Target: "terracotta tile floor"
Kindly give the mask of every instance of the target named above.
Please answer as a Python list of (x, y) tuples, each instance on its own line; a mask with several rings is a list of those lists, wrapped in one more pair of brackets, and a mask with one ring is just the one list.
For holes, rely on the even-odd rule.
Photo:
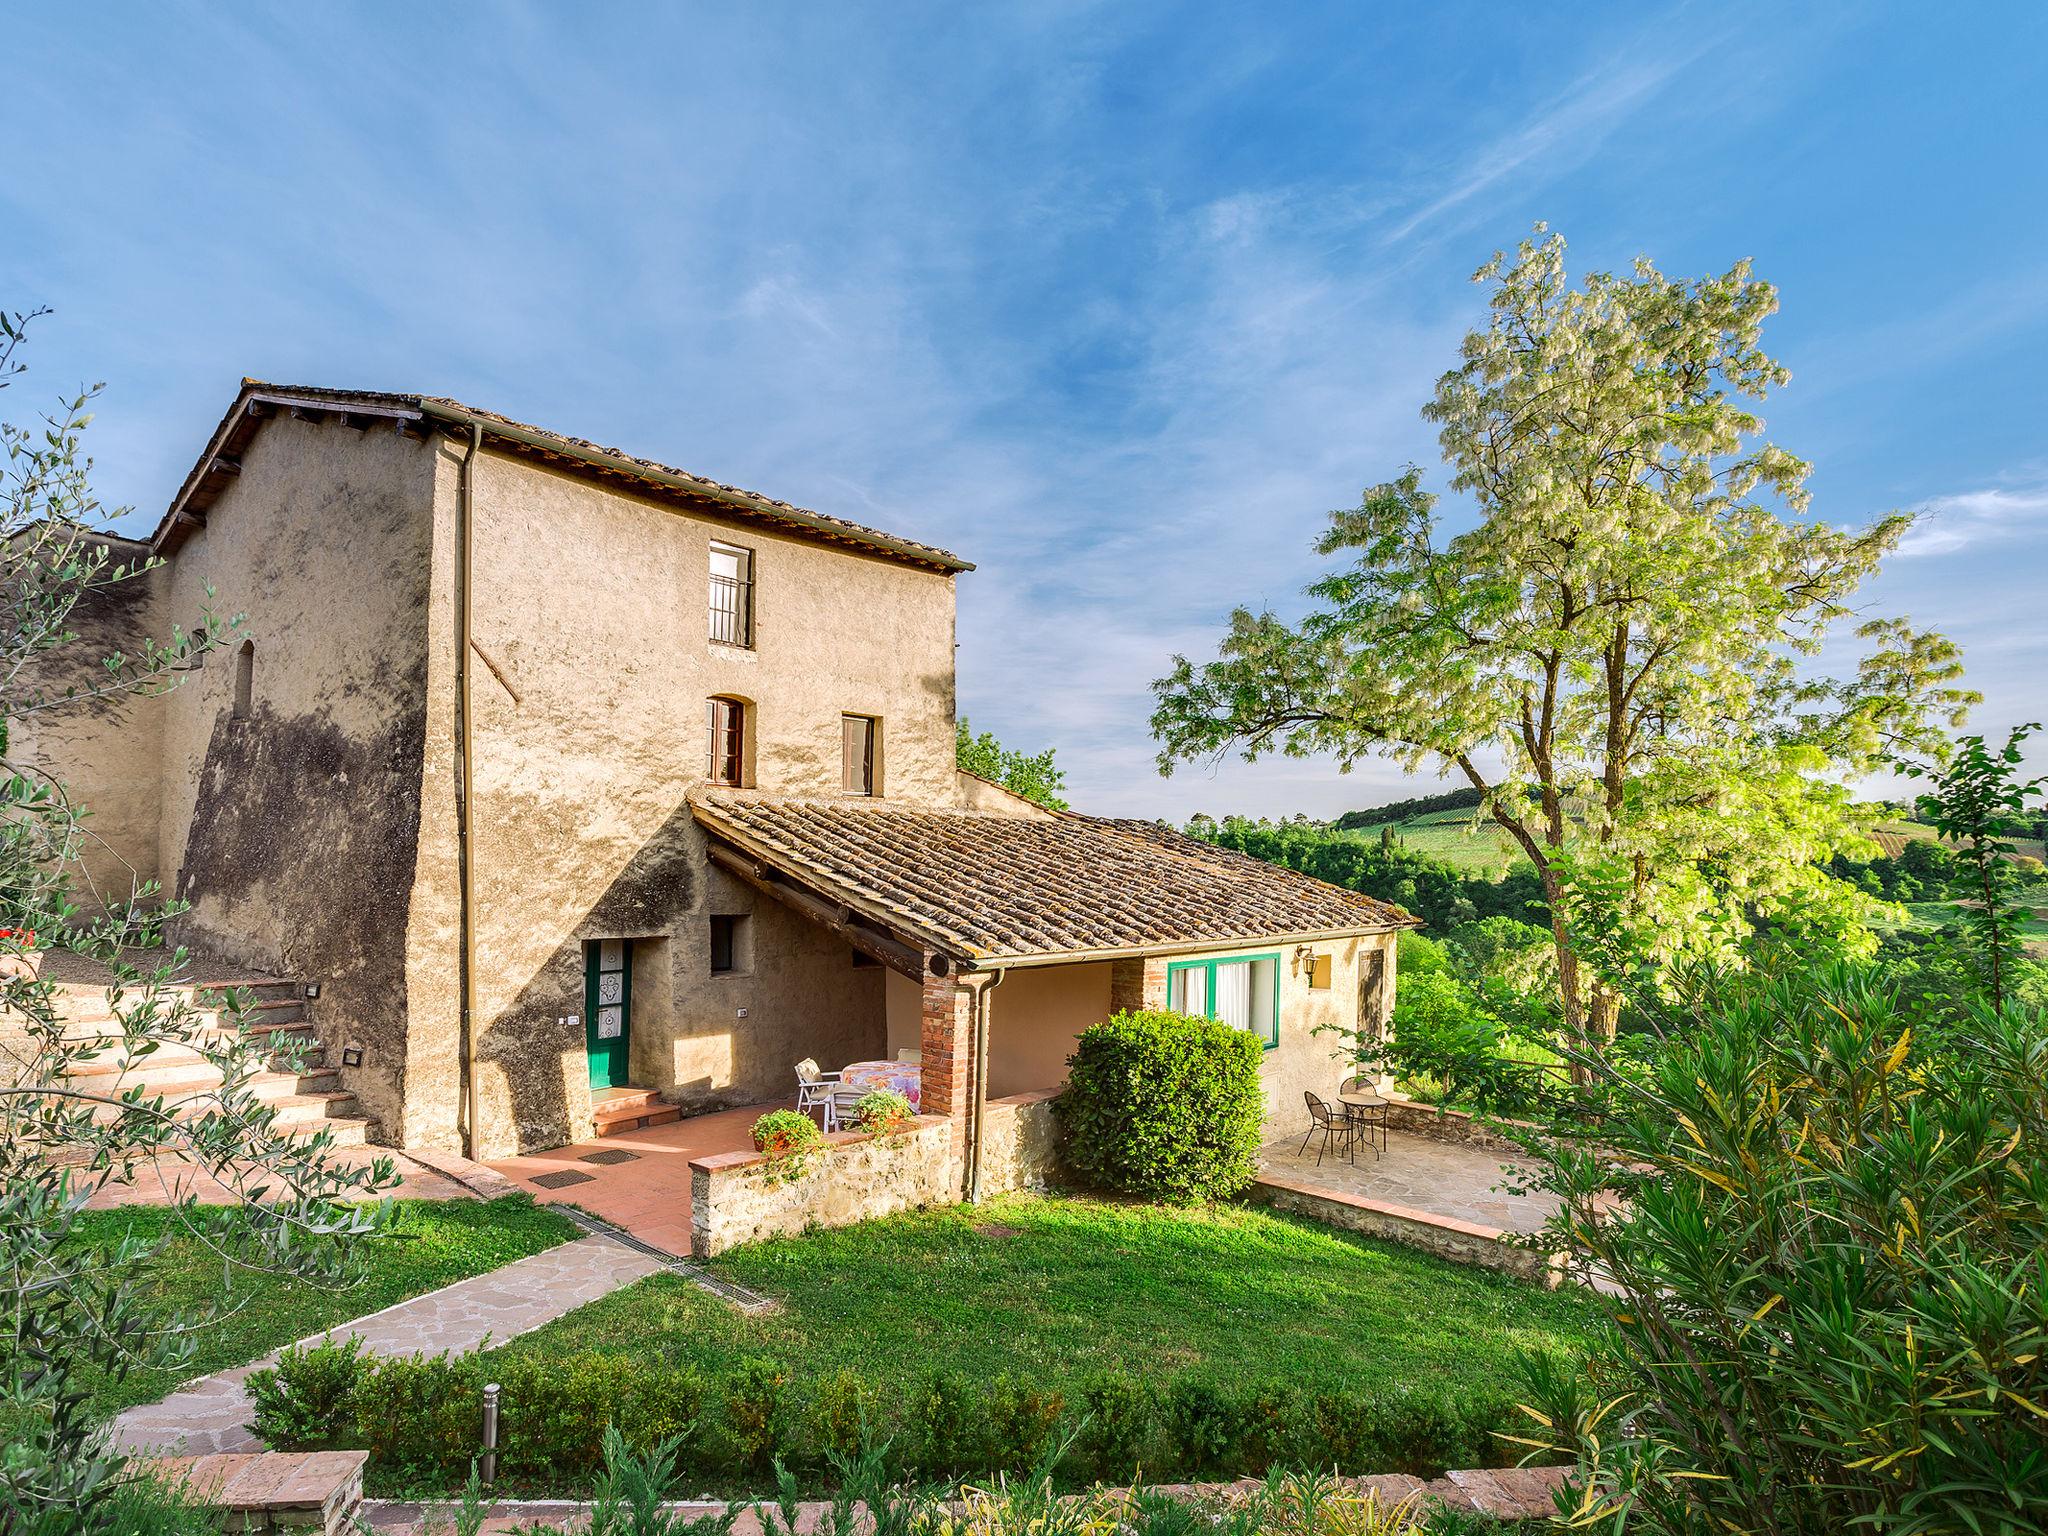
[[(749, 1149), (752, 1122), (770, 1109), (793, 1107), (789, 1102), (741, 1107), (551, 1150), (494, 1161), (488, 1166), (533, 1193), (537, 1201), (575, 1204), (623, 1228), (644, 1242), (679, 1256), (689, 1256), (691, 1241), (691, 1160), (705, 1155)], [(566, 1171), (589, 1175), (588, 1180), (553, 1189), (534, 1183), (536, 1177)], [(587, 1162), (589, 1155), (615, 1151), (633, 1152), (635, 1160), (605, 1164)]]

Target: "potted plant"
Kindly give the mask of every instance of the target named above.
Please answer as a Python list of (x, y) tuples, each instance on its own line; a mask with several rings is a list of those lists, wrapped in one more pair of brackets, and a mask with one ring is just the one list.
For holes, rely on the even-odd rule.
[(808, 1169), (809, 1161), (824, 1148), (824, 1137), (817, 1125), (808, 1115), (792, 1110), (775, 1110), (761, 1116), (751, 1128), (754, 1148), (766, 1157), (765, 1176), (770, 1184), (782, 1184), (798, 1178)]
[(890, 1135), (902, 1129), (914, 1116), (915, 1112), (906, 1096), (897, 1090), (881, 1088), (865, 1093), (855, 1104), (855, 1122), (862, 1131), (875, 1136)]

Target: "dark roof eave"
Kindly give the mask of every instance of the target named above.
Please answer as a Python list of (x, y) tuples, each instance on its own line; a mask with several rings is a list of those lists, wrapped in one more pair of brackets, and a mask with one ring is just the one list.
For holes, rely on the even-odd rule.
[(1398, 932), (1421, 926), (1419, 918), (1406, 921), (1297, 932), (1224, 936), (1165, 941), (1122, 947), (984, 955), (973, 963), (979, 970), (1013, 969), (1110, 961), (1127, 958), (1167, 957), (1184, 954), (1208, 954), (1264, 947), (1321, 943)]
[(147, 542), (157, 553), (166, 553), (177, 531), (204, 520), (187, 508), (223, 453), (243, 442), (252, 403), (416, 422), (429, 418), (443, 429), (480, 427), (486, 436), (538, 453), (600, 469), (702, 501), (724, 505), (753, 518), (808, 533), (826, 542), (949, 575), (973, 570), (975, 565), (949, 552), (704, 479), (669, 471), (658, 465), (464, 407), (456, 402), (426, 396), (274, 386), (247, 378)]
[(973, 564), (950, 553), (874, 531), (855, 534), (839, 522), (740, 491), (664, 472), (629, 458), (474, 413), (440, 400), (423, 399), (420, 407), (426, 416), (451, 425), (481, 428), (486, 437), (497, 437), (546, 453), (611, 470), (698, 498), (719, 502), (770, 520), (796, 525), (838, 542), (871, 549), (951, 574), (974, 570)]

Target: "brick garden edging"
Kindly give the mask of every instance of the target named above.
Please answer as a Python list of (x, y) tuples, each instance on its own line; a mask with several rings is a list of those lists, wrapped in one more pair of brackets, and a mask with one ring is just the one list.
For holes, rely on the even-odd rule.
[[(1569, 1468), (1458, 1469), (1427, 1480), (1404, 1474), (1335, 1478), (1334, 1483), (1342, 1494), (1359, 1500), (1374, 1494), (1384, 1507), (1412, 1500), (1432, 1500), (1453, 1511), (1506, 1520), (1540, 1519), (1555, 1514), (1554, 1493), (1564, 1484)], [(417, 1502), (370, 1500), (362, 1507), (366, 1524), (382, 1536), (417, 1536), (426, 1529), (446, 1526), (457, 1507), (452, 1501)], [(570, 1522), (588, 1514), (588, 1502), (568, 1500), (506, 1500), (491, 1507), (492, 1529), (507, 1529), (512, 1522), (551, 1521)], [(1248, 1479), (1230, 1483), (1155, 1485), (1148, 1491), (1170, 1497), (1197, 1498), (1244, 1496), (1264, 1486), (1262, 1480)], [(796, 1505), (796, 1530), (818, 1530), (833, 1507), (828, 1501), (806, 1501)], [(665, 1504), (665, 1510), (688, 1518), (723, 1515), (732, 1505), (716, 1500)], [(763, 1536), (753, 1503), (744, 1504), (734, 1526), (734, 1536)]]

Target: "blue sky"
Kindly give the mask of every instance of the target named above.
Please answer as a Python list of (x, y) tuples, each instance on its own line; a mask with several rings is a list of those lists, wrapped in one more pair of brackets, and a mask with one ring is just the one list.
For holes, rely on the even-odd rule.
[(1469, 272), (1542, 218), (1567, 235), (1575, 270), (1651, 256), (1670, 273), (1700, 274), (1749, 255), (1784, 296), (1766, 339), (1795, 379), (1766, 411), (1774, 438), (1815, 463), (1815, 514), (1845, 523), (1912, 506), (1933, 514), (1869, 598), (1961, 640), (1989, 730), (2048, 712), (2048, 370), (2048, 8), (1986, 6), (1242, 6), (125, 6), (17, 10), (0, 113), (0, 305), (52, 304), (8, 413), (82, 379), (111, 385), (92, 435), (102, 493), (147, 523), (161, 510), (242, 376), (446, 394), (958, 550), (981, 568), (960, 581), (960, 707), (1017, 746), (1055, 745), (1081, 808), (1123, 814), (1334, 812), (1403, 792), (1396, 770), (1284, 761), (1155, 775), (1146, 687), (1176, 649), (1206, 654), (1234, 602), (1297, 604), (1322, 516), (1409, 462), (1439, 463), (1418, 409), (1482, 306)]

